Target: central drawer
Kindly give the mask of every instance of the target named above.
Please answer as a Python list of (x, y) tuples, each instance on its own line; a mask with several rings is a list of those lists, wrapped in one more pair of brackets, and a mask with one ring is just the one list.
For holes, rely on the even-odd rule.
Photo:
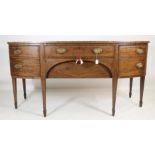
[(54, 45), (47, 45), (49, 46), (45, 46), (45, 56), (47, 59), (56, 58), (75, 58), (76, 56), (76, 52), (79, 51), (79, 47), (77, 46), (64, 46), (56, 45), (58, 46)]
[(114, 55), (114, 46), (110, 45), (105, 45), (89, 46), (85, 45), (73, 46), (67, 45), (69, 46), (63, 45), (46, 45), (45, 48), (45, 55), (46, 59), (57, 58), (55, 59), (60, 58), (66, 59), (70, 58), (71, 59), (76, 59), (77, 57), (86, 58), (95, 58), (96, 56), (101, 57), (113, 57)]

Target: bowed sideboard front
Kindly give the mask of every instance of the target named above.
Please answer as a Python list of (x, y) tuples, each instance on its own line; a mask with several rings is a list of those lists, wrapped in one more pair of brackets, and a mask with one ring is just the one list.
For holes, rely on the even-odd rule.
[[(15, 109), (17, 106), (17, 78), (21, 78), (23, 82), (24, 97), (26, 100), (26, 79), (41, 79), (42, 92), (43, 102), (43, 112), (46, 117), (46, 79), (49, 78), (112, 78), (112, 115), (115, 116), (115, 106), (116, 100), (117, 84), (118, 78), (130, 78), (130, 90), (129, 95), (131, 98), (132, 88), (132, 82), (134, 77), (140, 77), (140, 106), (142, 106), (142, 102), (144, 87), (145, 78), (146, 72), (148, 41), (130, 42), (108, 42), (102, 41), (98, 42), (96, 41), (88, 42), (84, 41), (78, 42), (69, 42), (50, 42), (38, 43), (16, 42), (9, 42), (10, 68), (12, 79), (14, 98)], [(77, 60), (82, 61), (82, 64), (76, 64)]]

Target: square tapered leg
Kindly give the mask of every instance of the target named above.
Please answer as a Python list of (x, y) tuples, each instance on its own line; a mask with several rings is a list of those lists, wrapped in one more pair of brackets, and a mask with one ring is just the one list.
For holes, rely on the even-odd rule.
[(12, 78), (12, 82), (13, 90), (14, 100), (14, 104), (16, 110), (18, 108), (17, 101), (17, 79), (13, 77)]

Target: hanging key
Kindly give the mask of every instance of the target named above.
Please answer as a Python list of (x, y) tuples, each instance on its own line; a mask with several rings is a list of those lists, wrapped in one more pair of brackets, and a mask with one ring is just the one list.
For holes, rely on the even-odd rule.
[(96, 54), (95, 64), (99, 64), (98, 54)]

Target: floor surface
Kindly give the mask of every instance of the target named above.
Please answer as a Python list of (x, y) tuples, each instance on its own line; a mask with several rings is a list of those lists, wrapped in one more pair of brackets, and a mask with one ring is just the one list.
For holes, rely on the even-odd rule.
[(26, 102), (23, 98), (22, 90), (18, 92), (18, 104), (19, 106), (17, 110), (14, 109), (13, 102), (13, 96), (11, 90), (7, 91), (0, 91), (0, 119), (5, 120), (42, 120), (40, 119), (47, 120), (47, 119), (54, 120), (147, 120), (145, 119), (151, 120), (155, 120), (155, 98), (154, 91), (149, 90), (145, 90), (144, 97), (144, 103), (142, 108), (139, 108), (138, 104), (139, 102), (139, 91), (134, 91), (131, 100), (128, 96), (128, 90), (118, 90), (117, 96), (116, 111), (116, 116), (114, 117), (111, 116), (111, 107), (112, 103), (111, 98), (111, 90), (97, 89), (98, 88), (92, 89), (51, 89), (47, 90), (47, 116), (45, 119), (42, 114), (42, 105), (41, 90), (35, 90), (27, 92), (27, 98)]

